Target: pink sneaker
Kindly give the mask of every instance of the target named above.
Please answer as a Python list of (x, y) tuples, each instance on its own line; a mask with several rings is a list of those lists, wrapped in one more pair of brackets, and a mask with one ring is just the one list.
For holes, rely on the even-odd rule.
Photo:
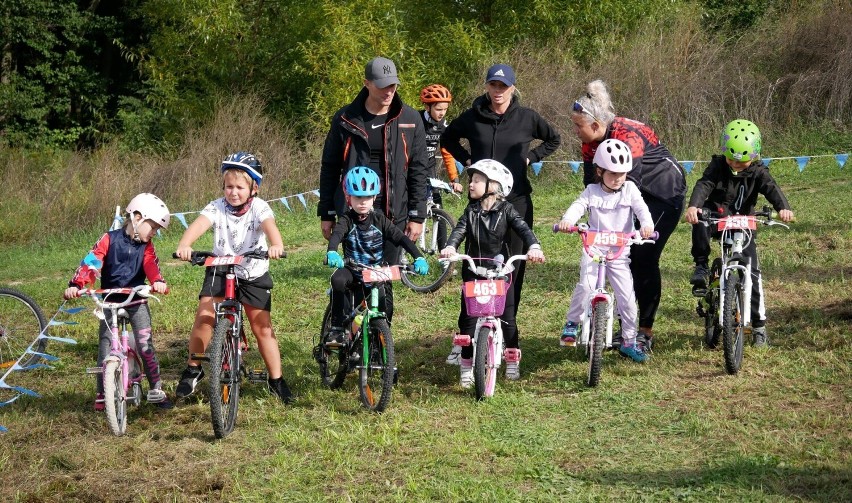
[(103, 393), (97, 393), (96, 398), (94, 405), (94, 410), (98, 412), (104, 411), (105, 409), (105, 398)]

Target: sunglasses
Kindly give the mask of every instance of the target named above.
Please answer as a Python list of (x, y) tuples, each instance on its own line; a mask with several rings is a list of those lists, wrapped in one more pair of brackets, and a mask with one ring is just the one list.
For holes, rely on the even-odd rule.
[(598, 118), (578, 101), (573, 102), (573, 111), (579, 113), (585, 113), (592, 117), (596, 122), (600, 122)]

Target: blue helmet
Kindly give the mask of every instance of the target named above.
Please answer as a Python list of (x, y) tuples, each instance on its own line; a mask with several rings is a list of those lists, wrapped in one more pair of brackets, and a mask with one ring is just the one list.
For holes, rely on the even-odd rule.
[(229, 169), (238, 169), (246, 172), (257, 185), (260, 186), (263, 178), (263, 169), (260, 161), (252, 154), (244, 151), (240, 151), (230, 155), (222, 162), (221, 169), (223, 172)]
[(378, 195), (380, 191), (380, 181), (379, 177), (375, 171), (367, 167), (359, 166), (351, 169), (346, 175), (344, 183), (346, 192), (349, 196), (358, 196), (362, 197)]

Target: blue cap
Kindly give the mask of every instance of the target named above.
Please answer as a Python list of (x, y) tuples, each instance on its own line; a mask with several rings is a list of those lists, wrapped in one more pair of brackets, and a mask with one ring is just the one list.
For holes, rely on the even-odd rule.
[(499, 81), (509, 86), (513, 86), (515, 83), (515, 74), (513, 70), (510, 66), (503, 64), (495, 64), (488, 69), (485, 81), (486, 83), (492, 81)]

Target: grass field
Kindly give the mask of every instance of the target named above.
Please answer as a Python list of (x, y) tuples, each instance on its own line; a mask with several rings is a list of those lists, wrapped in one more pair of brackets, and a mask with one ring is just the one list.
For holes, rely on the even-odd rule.
[[(764, 351), (747, 348), (741, 374), (725, 375), (722, 352), (701, 349), (701, 326), (687, 283), (691, 268), (688, 225), (679, 226), (663, 258), (664, 288), (653, 358), (642, 366), (607, 353), (600, 387), (584, 387), (585, 360), (576, 352), (558, 347), (557, 336), (577, 274), (580, 249), (575, 236), (553, 235), (549, 229), (581, 189), (578, 175), (553, 173), (535, 181), (536, 226), (549, 261), (529, 268), (519, 320), (523, 357), (520, 382), (499, 381), (495, 398), (479, 403), (458, 387), (458, 369), (444, 364), (457, 314), (457, 282), (432, 295), (417, 295), (398, 286), (394, 334), (401, 377), (388, 412), (376, 416), (361, 409), (352, 377), (339, 392), (322, 388), (310, 350), (323, 312), (329, 270), (321, 265), (324, 247), (314, 213), (275, 206), (290, 257), (270, 265), (276, 283), (273, 316), (285, 364), (285, 376), (298, 397), (293, 406), (282, 406), (259, 385), (246, 386), (235, 433), (222, 441), (214, 441), (205, 397), (194, 398), (167, 412), (147, 405), (131, 410), (127, 435), (118, 439), (110, 434), (104, 416), (93, 412), (94, 379), (83, 372), (95, 362), (97, 347), (95, 317), (82, 312), (75, 327), (59, 327), (51, 333), (78, 339), (78, 345), (51, 344), (50, 351), (61, 358), (55, 369), (15, 375), (9, 381), (37, 389), (42, 398), (24, 398), (0, 410), (0, 423), (10, 431), (0, 436), (0, 501), (662, 501), (852, 501), (852, 409), (850, 341), (852, 256), (852, 176), (830, 159), (814, 159), (801, 174), (793, 161), (775, 161), (771, 167), (797, 213), (790, 231), (775, 227), (761, 232), (760, 239), (772, 347)], [(37, 299), (48, 317), (61, 305), (61, 293), (78, 262), (104, 229), (91, 229), (47, 240), (42, 246), (0, 245), (0, 285), (17, 287)], [(169, 259), (182, 230), (177, 222), (155, 242), (172, 292), (152, 308), (158, 353), (170, 394), (183, 365), (202, 270)]]

